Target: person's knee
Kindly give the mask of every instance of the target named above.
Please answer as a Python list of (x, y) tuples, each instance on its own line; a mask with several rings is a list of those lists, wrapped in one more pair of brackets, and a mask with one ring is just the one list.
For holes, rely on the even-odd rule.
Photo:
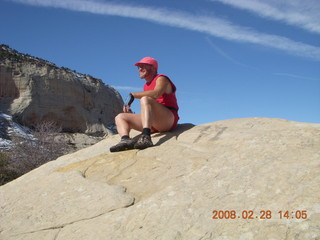
[(123, 119), (124, 121), (124, 113), (119, 113), (115, 118), (115, 122), (116, 124), (122, 121)]
[(154, 102), (154, 99), (150, 97), (146, 96), (145, 96), (140, 99), (140, 103), (141, 105), (145, 105), (150, 104), (153, 100)]

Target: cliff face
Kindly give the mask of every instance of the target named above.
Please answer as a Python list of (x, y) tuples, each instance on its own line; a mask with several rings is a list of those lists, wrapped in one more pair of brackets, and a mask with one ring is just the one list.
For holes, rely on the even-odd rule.
[(154, 147), (143, 150), (133, 150), (111, 154), (108, 149), (120, 140), (118, 135), (111, 136), (93, 146), (75, 153), (61, 157), (5, 185), (0, 187), (0, 239), (13, 240), (45, 239), (52, 240), (88, 239), (101, 240), (111, 239), (124, 240), (158, 239), (169, 240), (262, 240), (270, 239), (315, 240), (320, 238), (320, 164), (320, 124), (312, 124), (293, 122), (280, 119), (251, 118), (226, 120), (197, 126), (189, 124), (178, 125), (174, 132), (153, 134)]
[(114, 118), (122, 109), (123, 102), (121, 97), (117, 91), (106, 85), (100, 80), (87, 75), (80, 74), (65, 68), (59, 68), (55, 65), (47, 61), (19, 53), (5, 45), (0, 45), (0, 98), (1, 96), (0, 108), (2, 111), (11, 115), (21, 123), (27, 126), (31, 126), (40, 121), (47, 120), (53, 121), (62, 126), (63, 130), (70, 132), (99, 133), (106, 131), (106, 128), (114, 123)]

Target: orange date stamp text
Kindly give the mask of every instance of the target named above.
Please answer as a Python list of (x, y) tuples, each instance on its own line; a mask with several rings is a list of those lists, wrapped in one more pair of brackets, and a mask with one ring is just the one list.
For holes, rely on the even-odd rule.
[(259, 219), (263, 220), (272, 219), (306, 219), (308, 218), (308, 214), (307, 210), (296, 210), (292, 211), (286, 210), (276, 210), (278, 211), (264, 210), (257, 211), (249, 210), (243, 210), (239, 211), (233, 210), (213, 210), (212, 213), (212, 219), (214, 220), (225, 219)]

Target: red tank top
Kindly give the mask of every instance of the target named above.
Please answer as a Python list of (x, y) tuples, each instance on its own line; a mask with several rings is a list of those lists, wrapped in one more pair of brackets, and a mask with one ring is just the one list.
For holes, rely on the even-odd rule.
[(161, 76), (162, 76), (166, 77), (169, 81), (172, 87), (173, 92), (170, 94), (163, 93), (158, 99), (155, 100), (157, 101), (165, 106), (170, 108), (174, 108), (177, 112), (179, 108), (176, 97), (176, 88), (174, 84), (172, 82), (166, 75), (160, 74), (159, 74), (151, 81), (144, 84), (144, 91), (153, 90), (155, 89), (157, 79)]

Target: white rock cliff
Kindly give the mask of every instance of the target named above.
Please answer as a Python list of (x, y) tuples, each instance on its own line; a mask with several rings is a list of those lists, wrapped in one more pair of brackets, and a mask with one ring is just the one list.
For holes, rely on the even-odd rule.
[(94, 134), (106, 132), (108, 126), (114, 124), (114, 117), (122, 111), (123, 100), (117, 91), (111, 87), (107, 86), (100, 80), (87, 75), (80, 74), (65, 68), (59, 68), (55, 65), (44, 60), (20, 53), (11, 49), (5, 45), (0, 45), (0, 110), (11, 115), (22, 124), (28, 126), (34, 126), (37, 122), (46, 120), (55, 122), (61, 126), (64, 131)]

